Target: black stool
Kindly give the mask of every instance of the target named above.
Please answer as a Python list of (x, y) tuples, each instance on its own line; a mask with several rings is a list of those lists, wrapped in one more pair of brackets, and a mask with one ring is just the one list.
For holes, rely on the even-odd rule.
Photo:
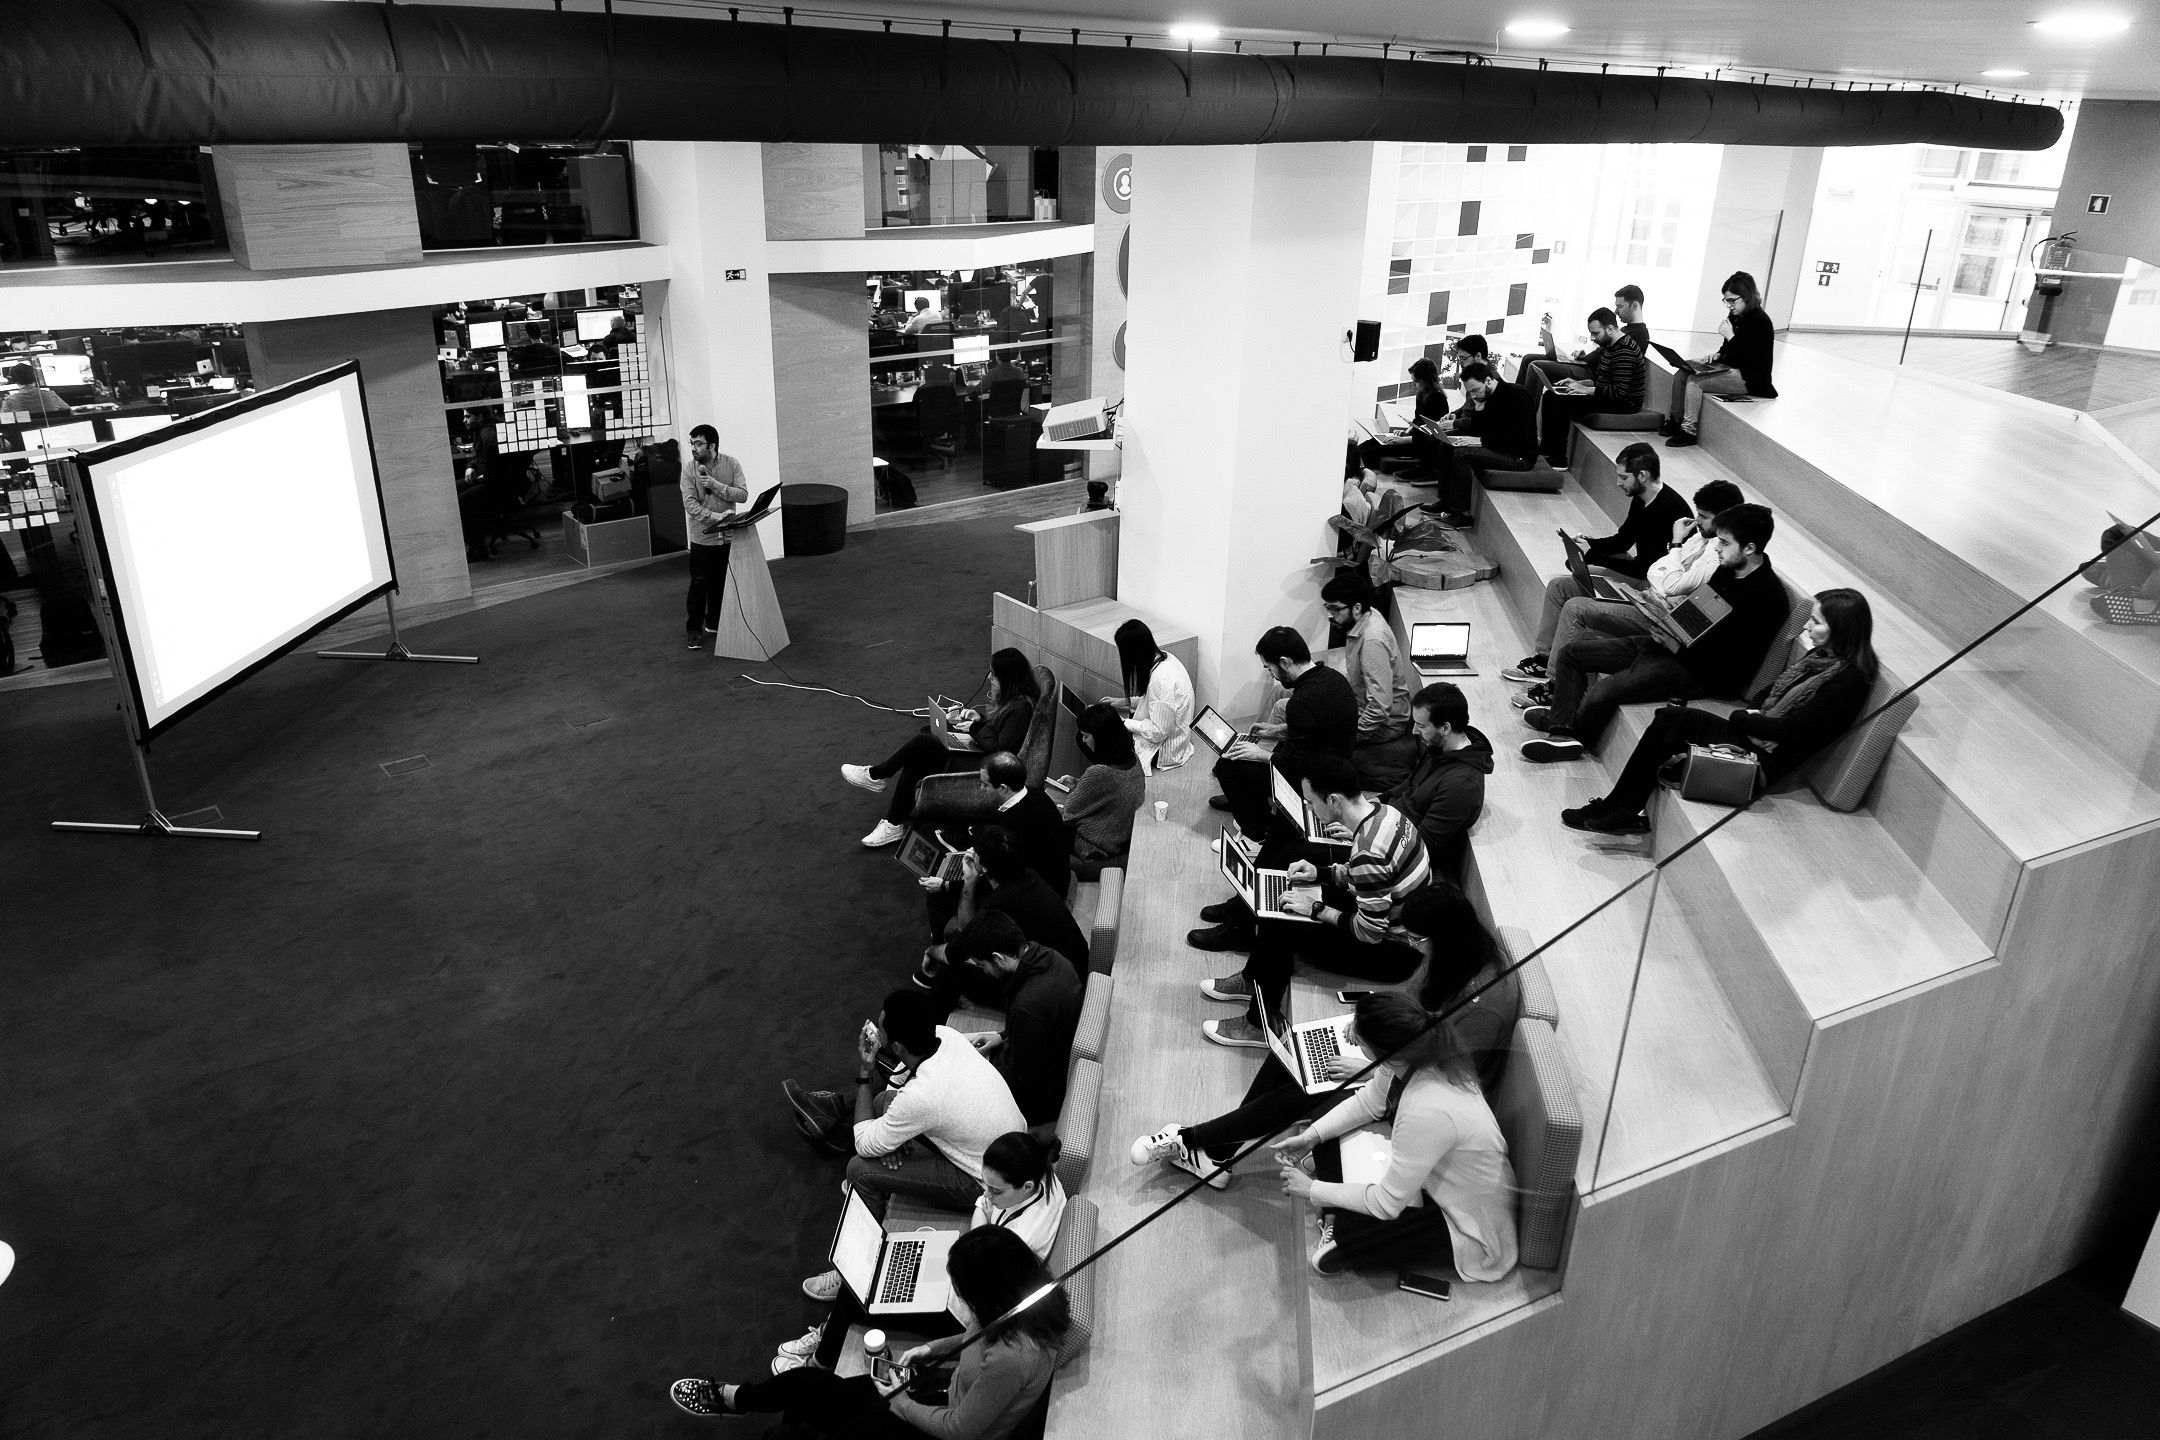
[(781, 502), (784, 545), (788, 556), (829, 554), (842, 550), (845, 544), (849, 493), (844, 487), (818, 483), (793, 483), (782, 486)]

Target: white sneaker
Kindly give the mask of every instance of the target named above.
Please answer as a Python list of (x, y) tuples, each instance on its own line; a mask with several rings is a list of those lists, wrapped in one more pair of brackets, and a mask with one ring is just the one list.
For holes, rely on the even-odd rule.
[(835, 1268), (805, 1280), (801, 1287), (804, 1294), (815, 1301), (830, 1303), (837, 1299), (843, 1284), (840, 1272)]
[(776, 1348), (779, 1356), (801, 1360), (812, 1358), (823, 1336), (822, 1327), (812, 1326), (799, 1339), (783, 1343)]
[(860, 843), (867, 848), (880, 848), (894, 844), (901, 840), (906, 832), (905, 827), (887, 820), (881, 820), (868, 835), (864, 836)]
[(844, 764), (840, 768), (844, 779), (851, 784), (875, 793), (882, 793), (886, 792), (888, 781), (871, 776), (869, 766)]
[(776, 1376), (783, 1374), (788, 1371), (808, 1366), (813, 1362), (806, 1356), (793, 1356), (783, 1354), (776, 1355), (771, 1364), (771, 1373)]
[(1210, 1186), (1219, 1190), (1228, 1188), (1232, 1177), (1227, 1170), (1218, 1170), (1210, 1163), (1195, 1157), (1182, 1140), (1179, 1127), (1172, 1125), (1134, 1142), (1130, 1152), (1134, 1164), (1142, 1165), (1155, 1161), (1164, 1161), (1197, 1177), (1205, 1179)]

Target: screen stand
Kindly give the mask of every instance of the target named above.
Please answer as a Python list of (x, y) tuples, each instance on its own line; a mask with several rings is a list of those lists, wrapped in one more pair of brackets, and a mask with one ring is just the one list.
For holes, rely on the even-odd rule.
[(260, 841), (262, 831), (197, 827), (177, 825), (158, 808), (146, 762), (144, 747), (136, 741), (130, 725), (130, 752), (134, 759), (144, 807), (144, 819), (134, 823), (51, 821), (53, 830), (94, 833), (148, 835), (252, 841)]
[(414, 653), (409, 650), (399, 638), (393, 598), (386, 590), (384, 597), (390, 628), (390, 644), (384, 652), (332, 650), (316, 651), (317, 657), (365, 660), (473, 664), (480, 663), (479, 657)]

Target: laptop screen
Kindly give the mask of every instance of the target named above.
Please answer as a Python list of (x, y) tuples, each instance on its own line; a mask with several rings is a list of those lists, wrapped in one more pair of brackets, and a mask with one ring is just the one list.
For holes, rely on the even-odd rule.
[(1281, 770), (1270, 766), (1270, 775), (1274, 801), (1292, 820), (1302, 824), (1305, 817), (1305, 807), (1300, 790), (1288, 780)]
[(832, 1247), (831, 1261), (858, 1300), (867, 1303), (871, 1295), (883, 1241), (882, 1225), (858, 1193), (850, 1188), (841, 1222)]
[(1213, 747), (1220, 751), (1226, 751), (1238, 738), (1237, 730), (1209, 707), (1203, 710), (1194, 720), (1193, 725)]
[(1229, 830), (1224, 829), (1220, 842), (1223, 873), (1241, 893), (1241, 897), (1249, 899), (1254, 889), (1255, 871), (1253, 863)]
[(1061, 684), (1059, 697), (1061, 705), (1077, 721), (1085, 708), (1081, 698), (1068, 686)]
[(1412, 624), (1411, 647), (1413, 659), (1460, 659), (1467, 654), (1471, 626), (1467, 623), (1451, 622), (1426, 622)]

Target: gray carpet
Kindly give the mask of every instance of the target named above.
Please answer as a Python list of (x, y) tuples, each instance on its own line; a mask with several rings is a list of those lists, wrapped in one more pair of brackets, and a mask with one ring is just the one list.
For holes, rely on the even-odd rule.
[[(846, 552), (774, 565), (794, 643), (772, 667), (718, 661), (681, 648), (681, 562), (625, 573), (409, 632), (416, 648), (482, 654), (481, 667), (358, 665), (289, 656), (174, 729), (151, 760), (169, 814), (209, 806), (268, 835), (260, 846), (54, 835), (50, 818), (132, 819), (136, 799), (109, 683), (0, 696), (8, 924), (0, 987), (0, 1088), (7, 1098), (0, 1232), (20, 1258), (0, 1297), (0, 1433), (18, 1437), (634, 1436), (678, 1429), (664, 1386), (678, 1374), (750, 1370), (818, 1313), (795, 1285), (819, 1267), (837, 1208), (838, 1162), (813, 1155), (791, 1131), (779, 1079), (844, 1077), (854, 1029), (920, 948), (920, 905), (891, 853), (859, 849), (881, 802), (840, 782), (838, 763), (878, 759), (916, 723), (827, 695), (757, 688), (734, 676), (795, 677), (910, 706), (931, 688), (967, 695), (985, 667), (990, 592), (1024, 593), (1029, 547), (1002, 518), (854, 535)], [(393, 778), (380, 765), (420, 754), (429, 764)]]

